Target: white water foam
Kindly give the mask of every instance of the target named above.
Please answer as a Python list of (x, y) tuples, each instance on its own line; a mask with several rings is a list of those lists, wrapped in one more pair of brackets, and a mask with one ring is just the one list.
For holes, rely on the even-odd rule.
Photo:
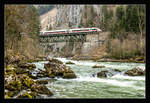
[[(104, 62), (95, 62), (88, 60), (90, 61), (84, 61), (78, 60), (80, 61), (65, 59), (67, 58), (55, 58), (59, 60), (60, 60), (65, 63), (69, 61), (73, 62), (74, 64), (75, 62), (75, 65), (91, 66), (98, 65), (104, 65), (109, 68), (114, 68), (127, 69), (132, 69), (129, 67), (132, 65), (132, 67), (137, 67), (136, 65), (138, 64), (134, 63), (130, 63), (130, 66), (129, 65), (128, 63), (120, 63), (119, 65), (111, 62), (106, 62), (108, 63)], [(139, 67), (143, 69), (145, 69), (145, 64), (144, 66), (137, 66)]]
[(143, 72), (145, 70), (145, 66), (136, 66), (138, 67), (142, 69), (143, 69)]
[(117, 74), (109, 78), (121, 79), (125, 79), (134, 80), (143, 80), (144, 81), (145, 80), (145, 76), (134, 76), (136, 77), (130, 76), (126, 76), (119, 74)]
[(64, 62), (71, 61), (66, 59), (66, 58), (54, 58), (59, 60), (61, 61)]
[(59, 60), (60, 60), (65, 63), (69, 61), (70, 61), (76, 64), (77, 65), (92, 66), (93, 66), (97, 64), (97, 63), (90, 61), (81, 61), (71, 60), (64, 58), (55, 58)]
[[(134, 83), (134, 81), (121, 81), (108, 79), (104, 79), (95, 77), (92, 78), (88, 77), (79, 77), (81, 78), (72, 79), (71, 81), (84, 82), (82, 81), (93, 82), (101, 82), (113, 85), (118, 86), (128, 87), (132, 87)], [(60, 80), (66, 81), (70, 81), (70, 80), (60, 78)]]
[[(88, 82), (98, 82), (105, 83), (109, 85), (112, 85), (122, 87), (131, 87), (137, 90), (145, 90), (145, 87), (140, 87), (135, 85), (136, 81), (123, 81), (108, 79), (109, 78), (105, 79), (106, 78), (102, 79), (104, 78), (91, 77), (93, 78), (89, 77), (79, 77), (81, 78), (72, 79), (70, 80), (72, 81), (81, 82), (87, 81)], [(71, 81), (69, 80), (67, 79), (65, 79), (59, 78), (59, 80), (64, 81)]]

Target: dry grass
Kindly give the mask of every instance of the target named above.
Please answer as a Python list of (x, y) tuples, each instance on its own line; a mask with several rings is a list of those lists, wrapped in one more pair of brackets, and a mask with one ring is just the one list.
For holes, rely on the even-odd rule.
[(135, 35), (131, 35), (133, 36), (128, 36), (127, 38), (122, 41), (124, 42), (119, 41), (121, 40), (115, 39), (114, 39), (110, 41), (110, 45), (109, 45), (110, 47), (109, 56), (113, 58), (119, 58), (123, 59), (128, 58), (133, 58), (139, 55), (142, 55), (146, 53), (144, 53), (145, 51), (145, 39), (142, 39), (142, 46), (140, 43), (141, 39), (139, 39), (139, 36)]
[(18, 51), (22, 54), (23, 54), (29, 58), (30, 59), (34, 59), (38, 56), (44, 55), (44, 53), (40, 47), (38, 41), (27, 36), (25, 37), (23, 37), (21, 41), (19, 41), (18, 47), (19, 45), (19, 50)]
[(98, 59), (102, 58), (107, 55), (106, 48), (106, 46), (104, 45), (99, 46), (97, 49), (96, 47), (94, 48), (93, 49), (90, 53), (89, 51), (89, 56), (92, 56), (96, 58), (94, 59)]

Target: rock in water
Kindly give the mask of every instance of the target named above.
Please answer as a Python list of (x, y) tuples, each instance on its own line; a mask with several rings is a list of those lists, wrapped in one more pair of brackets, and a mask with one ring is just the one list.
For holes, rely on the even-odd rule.
[(114, 71), (119, 72), (120, 72), (122, 71), (118, 69), (114, 69)]
[(97, 77), (101, 78), (106, 77), (107, 77), (107, 74), (105, 74), (109, 72), (107, 71), (102, 71), (97, 73)]
[(53, 59), (49, 59), (48, 61), (54, 63), (63, 64), (63, 62), (57, 59), (51, 58)]
[[(55, 76), (65, 78), (76, 78), (76, 76), (74, 72), (72, 71), (70, 67), (68, 67), (65, 65), (60, 61), (56, 59), (53, 59), (48, 62), (50, 63), (44, 64), (44, 66), (45, 70), (46, 68), (46, 72), (50, 78), (54, 78)], [(68, 73), (72, 73), (73, 74), (68, 74)]]
[(106, 66), (97, 65), (95, 65), (91, 68), (104, 68)]
[(48, 84), (48, 81), (46, 80), (37, 80), (37, 83), (42, 84)]
[(141, 76), (145, 75), (145, 69), (138, 67), (136, 67), (132, 69), (125, 72), (125, 74), (128, 74), (130, 76)]
[(34, 83), (31, 87), (31, 90), (36, 92), (37, 93), (42, 94), (46, 94), (50, 96), (54, 94), (44, 85), (40, 85), (35, 83), (35, 85)]
[(76, 75), (73, 73), (64, 73), (63, 78), (69, 79), (73, 78), (76, 78)]
[(68, 64), (76, 64), (74, 63), (70, 61), (69, 61), (65, 63)]

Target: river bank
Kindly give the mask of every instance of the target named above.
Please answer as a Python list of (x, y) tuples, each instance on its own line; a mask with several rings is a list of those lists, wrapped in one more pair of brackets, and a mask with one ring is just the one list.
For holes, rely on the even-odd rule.
[(29, 64), (28, 62), (30, 59), (21, 54), (17, 52), (12, 52), (10, 53), (5, 55), (5, 63), (4, 61), (5, 67), (5, 98), (37, 98), (42, 97), (41, 94), (48, 95), (50, 96), (54, 94), (43, 84), (48, 83), (47, 81), (41, 81), (37, 80), (31, 75), (33, 70), (37, 67), (33, 64)]
[(70, 58), (73, 60), (92, 60), (96, 62), (122, 62), (135, 63), (145, 63), (146, 61), (145, 57), (141, 56), (138, 56), (134, 58), (124, 59), (108, 58), (110, 57), (99, 58), (91, 56), (75, 56)]

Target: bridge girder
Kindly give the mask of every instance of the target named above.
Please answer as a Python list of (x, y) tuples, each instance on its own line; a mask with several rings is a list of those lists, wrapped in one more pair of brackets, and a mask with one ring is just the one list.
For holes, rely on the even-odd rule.
[(63, 34), (56, 35), (58, 34), (47, 36), (40, 36), (40, 41), (41, 43), (45, 43), (50, 42), (48, 43), (57, 42), (86, 42), (86, 37), (87, 33), (81, 33), (83, 34), (79, 33), (81, 34), (71, 34), (61, 35)]

